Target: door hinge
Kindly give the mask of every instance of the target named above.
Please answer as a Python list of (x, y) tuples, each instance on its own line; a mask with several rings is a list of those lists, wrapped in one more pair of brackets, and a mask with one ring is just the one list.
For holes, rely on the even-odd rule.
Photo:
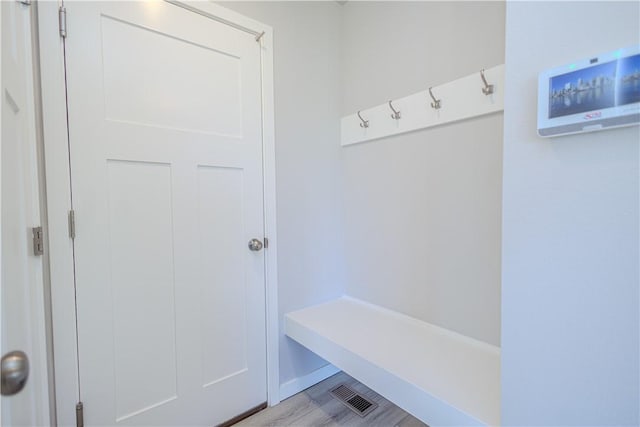
[(267, 237), (264, 237), (264, 247), (266, 250), (269, 246), (269, 241)]
[(67, 22), (66, 7), (60, 5), (59, 10), (59, 33), (62, 38), (66, 38), (67, 36)]
[(42, 226), (32, 228), (33, 244), (33, 254), (37, 256), (43, 255), (44, 251), (43, 233)]
[(76, 405), (76, 427), (84, 427), (83, 410), (83, 403), (79, 401)]
[(69, 236), (71, 239), (75, 239), (76, 235), (75, 218), (75, 214), (74, 210), (70, 210), (68, 215), (69, 229)]

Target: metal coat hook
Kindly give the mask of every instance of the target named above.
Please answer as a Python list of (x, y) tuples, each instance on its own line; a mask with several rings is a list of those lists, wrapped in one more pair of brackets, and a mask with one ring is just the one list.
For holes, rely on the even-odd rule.
[(369, 122), (368, 120), (364, 120), (360, 113), (360, 111), (358, 111), (357, 114), (362, 123), (360, 123), (360, 127), (363, 128), (368, 128), (369, 126)]
[(484, 74), (484, 70), (483, 68), (480, 72), (481, 78), (483, 82), (484, 86), (482, 89), (482, 91), (485, 95), (489, 95), (494, 93), (494, 85), (490, 85), (487, 81)]
[(441, 107), (441, 100), (437, 99), (436, 98), (433, 93), (432, 90), (431, 86), (428, 90), (430, 96), (433, 101), (433, 102), (430, 104), (432, 108), (436, 109), (440, 109)]
[(391, 100), (388, 102), (389, 106), (393, 112), (393, 114), (391, 114), (391, 118), (398, 120), (401, 118), (401, 112), (396, 110), (395, 109), (392, 104), (392, 102)]

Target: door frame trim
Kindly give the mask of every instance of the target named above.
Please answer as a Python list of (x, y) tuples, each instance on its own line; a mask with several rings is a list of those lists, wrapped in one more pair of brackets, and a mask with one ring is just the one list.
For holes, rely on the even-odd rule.
[[(58, 425), (75, 425), (75, 406), (79, 399), (74, 272), (73, 246), (68, 231), (68, 213), (71, 208), (71, 186), (67, 123), (63, 40), (58, 35), (58, 9), (63, 3), (59, 0), (55, 2), (39, 2), (38, 21), (40, 52), (45, 170), (49, 235), (51, 294), (55, 382), (55, 400)], [(261, 39), (263, 168), (265, 236), (269, 238), (269, 247), (265, 252), (265, 278), (267, 381), (267, 399), (270, 406), (279, 403), (279, 333), (277, 265), (276, 204), (274, 85), (273, 54), (273, 31), (271, 27), (211, 2), (183, 1), (183, 3), (229, 22), (264, 34)]]
[[(30, 404), (29, 415), (34, 423), (51, 424), (55, 422), (53, 394), (52, 339), (49, 317), (49, 286), (47, 264), (48, 251), (34, 257), (33, 253), (26, 253), (26, 268), (32, 281), (25, 284), (25, 316), (32, 324), (24, 348), (3, 348), (2, 352), (13, 350), (22, 350), (27, 353), (30, 370), (27, 387), (32, 389), (31, 399), (23, 403)], [(37, 20), (37, 4), (16, 4), (2, 4), (0, 8), (0, 21), (10, 8), (18, 9), (14, 17), (17, 25), (15, 29), (19, 49), (25, 49), (24, 57), (25, 74), (21, 75), (26, 88), (24, 103), (20, 107), (22, 119), (20, 124), (27, 127), (25, 137), (30, 151), (28, 164), (29, 179), (28, 186), (35, 185), (34, 192), (27, 196), (34, 205), (28, 207), (21, 215), (29, 227), (39, 225), (44, 231), (44, 243), (46, 247), (46, 219), (45, 212), (46, 188), (44, 184), (44, 173), (41, 116)], [(22, 161), (25, 159), (10, 159), (10, 161)], [(0, 112), (5, 108), (1, 101)], [(30, 393), (27, 389), (19, 393)], [(13, 398), (3, 396), (2, 400)], [(0, 262), (0, 274), (3, 269)], [(29, 244), (25, 249), (31, 250)], [(2, 286), (8, 285), (3, 281)], [(0, 324), (4, 321), (0, 317)]]

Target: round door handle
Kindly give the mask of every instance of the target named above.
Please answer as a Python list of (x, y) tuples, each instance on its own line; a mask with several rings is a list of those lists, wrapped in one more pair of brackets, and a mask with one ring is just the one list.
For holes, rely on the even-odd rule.
[(29, 363), (27, 355), (21, 351), (12, 351), (3, 356), (0, 363), (1, 390), (1, 394), (5, 396), (10, 396), (19, 393), (24, 387), (27, 381), (29, 374)]
[(263, 249), (263, 243), (258, 239), (254, 239), (256, 238), (252, 239), (248, 242), (248, 248), (252, 251), (259, 251)]

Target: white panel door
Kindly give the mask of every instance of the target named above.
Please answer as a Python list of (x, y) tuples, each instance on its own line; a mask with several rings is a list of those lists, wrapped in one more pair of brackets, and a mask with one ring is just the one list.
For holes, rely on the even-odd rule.
[(18, 394), (1, 397), (2, 414), (1, 425), (6, 426), (49, 426), (44, 300), (42, 256), (34, 256), (32, 244), (32, 228), (41, 225), (38, 174), (33, 64), (33, 53), (31, 43), (31, 8), (16, 1), (1, 2), (2, 28), (2, 80), (0, 96), (2, 105), (1, 174), (1, 268), (2, 273), (1, 294), (1, 311), (2, 337), (0, 355), (17, 350), (24, 352), (29, 358), (30, 374), (24, 387)]
[(65, 40), (73, 205), (76, 221), (75, 251), (80, 391), (86, 425), (215, 425), (266, 401), (264, 252), (248, 250), (248, 240), (263, 237), (263, 218), (260, 47), (252, 35), (168, 3), (156, 2), (67, 2), (69, 36)]

